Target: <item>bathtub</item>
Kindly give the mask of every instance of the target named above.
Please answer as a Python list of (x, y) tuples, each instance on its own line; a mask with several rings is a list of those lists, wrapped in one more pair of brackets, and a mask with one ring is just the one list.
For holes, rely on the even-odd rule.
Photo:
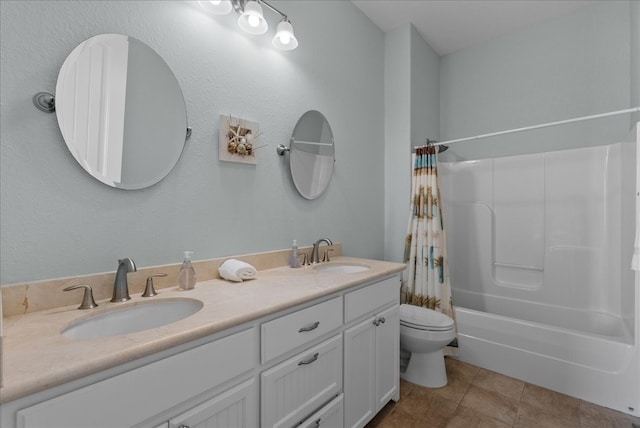
[(439, 167), (453, 300), (456, 310), (460, 360), (603, 406), (634, 415), (640, 415), (640, 360), (638, 344), (640, 329), (640, 275), (629, 268), (636, 225), (636, 193), (639, 189), (637, 165), (640, 128), (636, 127), (630, 135), (628, 143), (474, 161), (440, 162)]
[[(627, 342), (625, 331), (613, 332), (616, 336), (592, 333), (496, 314), (466, 307), (456, 306), (456, 314), (460, 359), (471, 364), (616, 410), (638, 415), (638, 367), (640, 363), (634, 345)], [(504, 305), (500, 298), (483, 296), (482, 301), (490, 306)], [(527, 302), (507, 302), (511, 304), (520, 303), (527, 307)], [(550, 308), (537, 308), (543, 311)]]

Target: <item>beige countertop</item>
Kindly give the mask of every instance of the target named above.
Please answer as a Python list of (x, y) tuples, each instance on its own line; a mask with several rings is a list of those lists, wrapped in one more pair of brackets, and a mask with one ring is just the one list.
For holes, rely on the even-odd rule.
[[(346, 274), (320, 272), (308, 266), (293, 270), (287, 266), (258, 271), (256, 279), (238, 283), (215, 279), (198, 282), (194, 290), (180, 291), (174, 287), (158, 290), (158, 295), (152, 298), (143, 298), (136, 294), (127, 303), (111, 303), (107, 300), (98, 301), (99, 307), (89, 310), (78, 310), (76, 305), (52, 309), (4, 318), (3, 386), (0, 390), (0, 402), (4, 403), (114, 367), (221, 331), (294, 306), (385, 276), (402, 271), (406, 265), (396, 263), (345, 257), (337, 257), (327, 264), (351, 263), (368, 265), (370, 269), (363, 272)], [(120, 306), (171, 298), (193, 298), (203, 302), (204, 306), (200, 311), (182, 320), (156, 328), (134, 333), (91, 340), (68, 339), (60, 334), (62, 330), (78, 319), (93, 316)]]

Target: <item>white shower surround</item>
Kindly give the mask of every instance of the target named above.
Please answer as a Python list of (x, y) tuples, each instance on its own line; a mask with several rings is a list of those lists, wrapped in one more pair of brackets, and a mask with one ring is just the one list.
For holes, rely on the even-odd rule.
[(640, 275), (630, 269), (637, 220), (636, 192), (640, 191), (639, 165), (640, 123), (631, 132), (627, 141), (603, 146), (463, 162), (439, 162), (441, 177), (452, 289), (458, 324), (461, 359), (488, 369), (620, 411), (640, 416), (640, 359), (638, 347), (640, 328)]

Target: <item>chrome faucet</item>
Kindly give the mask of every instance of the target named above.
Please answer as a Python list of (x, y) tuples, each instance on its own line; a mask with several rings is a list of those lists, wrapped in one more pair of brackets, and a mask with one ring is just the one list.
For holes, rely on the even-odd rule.
[(328, 238), (322, 238), (318, 240), (313, 244), (313, 248), (311, 256), (311, 263), (319, 263), (319, 247), (322, 242), (324, 242), (328, 245), (333, 245), (332, 241)]
[(110, 302), (123, 302), (131, 299), (128, 288), (127, 273), (136, 271), (137, 269), (133, 260), (129, 258), (125, 258), (118, 260), (118, 268), (116, 273), (112, 298)]

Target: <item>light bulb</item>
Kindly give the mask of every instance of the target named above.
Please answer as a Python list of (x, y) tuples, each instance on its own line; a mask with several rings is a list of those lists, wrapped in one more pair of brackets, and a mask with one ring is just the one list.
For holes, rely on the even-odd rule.
[(206, 1), (202, 0), (204, 1), (199, 1), (200, 6), (206, 11), (213, 14), (220, 15), (224, 15), (229, 13), (232, 9), (232, 5), (230, 0), (210, 0)]
[(291, 39), (289, 35), (287, 34), (283, 34), (279, 37), (280, 39), (280, 40), (283, 45), (287, 45), (289, 44)]
[(247, 20), (248, 24), (252, 27), (257, 27), (260, 23), (260, 18), (254, 15), (252, 15), (247, 18)]

